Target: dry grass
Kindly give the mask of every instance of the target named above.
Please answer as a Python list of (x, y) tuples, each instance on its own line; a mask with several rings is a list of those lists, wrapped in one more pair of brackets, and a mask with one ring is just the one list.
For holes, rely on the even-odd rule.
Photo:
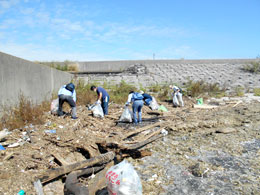
[(92, 84), (85, 84), (83, 80), (79, 80), (76, 84), (76, 87), (75, 91), (76, 89), (77, 99), (77, 105), (85, 105), (89, 104), (94, 103), (97, 98), (97, 97), (96, 93), (90, 90), (90, 88)]
[(0, 129), (6, 128), (10, 130), (22, 127), (29, 124), (40, 124), (44, 123), (43, 114), (44, 112), (49, 111), (50, 107), (50, 103), (46, 101), (39, 105), (33, 105), (31, 101), (27, 100), (22, 94), (20, 97), (19, 103), (16, 107), (12, 108), (8, 107), (4, 107), (3, 110), (4, 111), (2, 116), (1, 119)]
[(189, 80), (191, 81), (188, 81), (185, 87), (186, 89), (185, 94), (192, 97), (204, 96), (217, 97), (221, 97), (225, 96), (225, 89), (221, 89), (218, 84), (214, 83), (214, 84), (207, 83), (201, 80), (202, 81), (196, 81), (196, 82)]

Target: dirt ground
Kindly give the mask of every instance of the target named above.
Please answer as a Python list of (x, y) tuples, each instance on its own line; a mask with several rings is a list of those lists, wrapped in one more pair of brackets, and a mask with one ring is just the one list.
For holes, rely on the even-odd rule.
[[(212, 173), (224, 169), (229, 169), (223, 164), (214, 162), (210, 163), (206, 161), (201, 153), (212, 152), (224, 152), (239, 158), (247, 152), (241, 143), (246, 143), (253, 140), (260, 140), (260, 102), (253, 100), (249, 102), (229, 99), (217, 101), (213, 99), (209, 102), (217, 106), (213, 108), (193, 108), (194, 100), (186, 98), (184, 108), (173, 108), (170, 102), (159, 102), (168, 108), (168, 112), (162, 113), (158, 116), (154, 115), (148, 107), (143, 108), (144, 123), (139, 126), (127, 125), (116, 125), (124, 106), (111, 103), (110, 108), (110, 115), (104, 119), (94, 118), (89, 110), (85, 107), (78, 107), (78, 120), (72, 120), (69, 116), (59, 117), (45, 113), (45, 125), (31, 125), (14, 130), (5, 139), (0, 142), (6, 150), (0, 150), (0, 194), (16, 194), (22, 189), (28, 194), (36, 194), (33, 184), (36, 178), (48, 169), (60, 167), (63, 163), (57, 159), (62, 159), (68, 164), (77, 162), (97, 156), (106, 151), (99, 144), (109, 139), (119, 143), (121, 137), (126, 134), (157, 122), (163, 123), (163, 127), (169, 134), (155, 142), (149, 144), (143, 148), (153, 155), (142, 158), (128, 158), (140, 175), (143, 187), (143, 194), (192, 194), (192, 186), (186, 189), (181, 185), (187, 185), (184, 180), (180, 183), (176, 182), (176, 172), (168, 177), (164, 171), (170, 171), (164, 163), (168, 162), (172, 166), (180, 166), (191, 177), (201, 177), (207, 173), (209, 178)], [(260, 179), (259, 175), (260, 157), (259, 145), (256, 145), (253, 151), (255, 156), (249, 160), (245, 169), (250, 170), (248, 175), (247, 182), (237, 180), (232, 185), (231, 192), (236, 189), (238, 193), (245, 194), (250, 193), (255, 194), (260, 191)], [(44, 184), (44, 194), (64, 194), (64, 183), (67, 175), (63, 175), (51, 182)], [(140, 133), (138, 140), (158, 130), (157, 126)], [(91, 177), (81, 177), (80, 182), (87, 185), (92, 181)], [(203, 189), (201, 194), (207, 194), (212, 191)], [(45, 130), (56, 130), (56, 133), (49, 133)], [(153, 161), (148, 162), (153, 157), (157, 163)], [(155, 117), (155, 121), (148, 120)], [(12, 147), (12, 143), (19, 143)], [(113, 134), (119, 135), (111, 138)], [(164, 143), (170, 144), (164, 147)], [(212, 188), (214, 193), (214, 184)]]

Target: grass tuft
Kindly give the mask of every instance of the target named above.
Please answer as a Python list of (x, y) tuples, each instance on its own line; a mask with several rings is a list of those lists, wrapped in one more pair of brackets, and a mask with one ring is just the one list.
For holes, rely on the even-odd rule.
[(189, 80), (186, 85), (185, 87), (186, 89), (186, 95), (193, 97), (196, 97), (204, 95), (212, 97), (221, 97), (225, 96), (225, 89), (221, 89), (217, 83), (212, 84), (204, 82), (203, 80), (194, 82), (194, 81)]
[(260, 61), (256, 61), (258, 62), (251, 62), (243, 67), (242, 69), (245, 71), (253, 73), (260, 73)]
[(5, 107), (3, 109), (3, 114), (1, 118), (0, 130), (1, 129), (6, 128), (10, 130), (22, 127), (29, 124), (40, 124), (44, 123), (43, 113), (50, 110), (50, 102), (46, 101), (39, 105), (33, 105), (31, 101), (26, 99), (23, 95), (21, 95), (19, 100), (19, 104), (13, 108)]
[(256, 96), (260, 96), (260, 88), (255, 88), (254, 91), (254, 95)]

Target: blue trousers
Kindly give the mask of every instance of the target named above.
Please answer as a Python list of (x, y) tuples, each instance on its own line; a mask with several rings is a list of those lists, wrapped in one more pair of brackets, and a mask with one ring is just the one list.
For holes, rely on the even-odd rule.
[[(143, 100), (138, 100), (134, 101), (132, 105), (133, 115), (134, 123), (142, 122), (142, 114), (141, 110), (143, 106)], [(138, 112), (138, 121), (137, 119), (136, 112)]]
[(106, 98), (102, 99), (101, 107), (102, 107), (104, 114), (104, 115), (108, 115), (108, 110), (109, 96), (106, 96)]

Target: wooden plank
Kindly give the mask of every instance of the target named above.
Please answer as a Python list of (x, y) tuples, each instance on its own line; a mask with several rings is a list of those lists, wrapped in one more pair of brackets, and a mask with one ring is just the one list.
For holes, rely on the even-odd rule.
[(123, 139), (124, 140), (131, 136), (135, 134), (137, 134), (151, 128), (153, 128), (157, 126), (161, 126), (166, 124), (161, 122), (156, 122), (156, 123), (143, 127), (136, 130), (132, 132), (129, 132), (128, 135), (127, 133)]
[(59, 167), (54, 169), (50, 169), (46, 171), (41, 175), (36, 178), (36, 179), (40, 179), (41, 182), (44, 183), (56, 178), (60, 176), (70, 172), (76, 170), (89, 166), (95, 165), (95, 164), (99, 163), (103, 164), (108, 162), (114, 159), (115, 155), (115, 153), (111, 151), (96, 157), (86, 160), (68, 165)]
[(62, 165), (69, 165), (69, 163), (57, 153), (53, 152), (51, 152), (52, 156), (56, 158)]
[(209, 105), (205, 104), (201, 105), (194, 104), (193, 107), (193, 108), (204, 109), (209, 109), (218, 108), (218, 106), (213, 105)]

